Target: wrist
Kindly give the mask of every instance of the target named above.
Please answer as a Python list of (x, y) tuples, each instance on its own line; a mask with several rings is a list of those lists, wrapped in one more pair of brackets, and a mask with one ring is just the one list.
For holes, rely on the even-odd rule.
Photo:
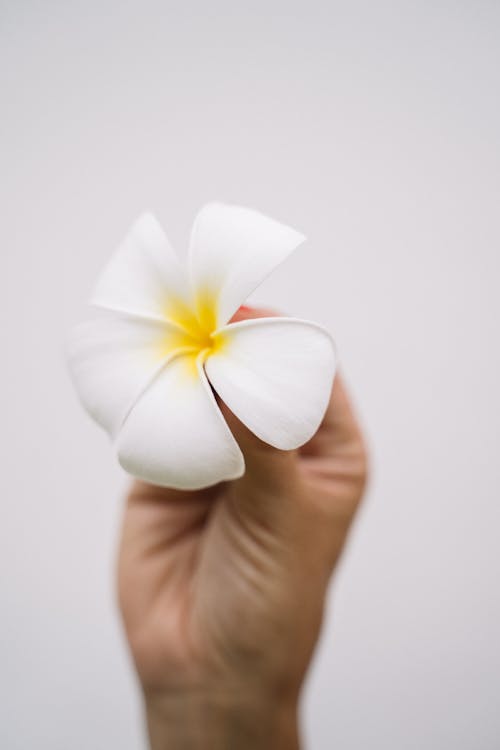
[(150, 693), (145, 696), (146, 714), (151, 750), (196, 750), (236, 748), (240, 750), (299, 750), (299, 741), (296, 699), (279, 699), (275, 696), (250, 695), (245, 691), (225, 689)]

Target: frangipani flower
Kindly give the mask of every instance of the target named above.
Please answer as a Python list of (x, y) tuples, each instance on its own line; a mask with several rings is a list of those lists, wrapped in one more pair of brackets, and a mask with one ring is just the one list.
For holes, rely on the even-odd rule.
[(289, 318), (263, 318), (233, 323), (227, 322), (258, 284), (306, 238), (296, 231), (247, 208), (212, 203), (204, 207), (195, 219), (190, 242), (188, 270), (179, 263), (158, 221), (148, 213), (138, 219), (101, 274), (90, 300), (103, 314), (78, 326), (70, 336), (68, 356), (73, 379), (84, 408), (111, 436), (121, 464), (127, 472), (155, 484), (183, 489), (195, 489), (242, 476), (245, 468), (243, 455), (219, 408), (213, 391), (258, 438), (284, 451), (297, 448), (313, 436), (326, 410), (335, 369), (334, 345), (327, 331), (312, 322)]

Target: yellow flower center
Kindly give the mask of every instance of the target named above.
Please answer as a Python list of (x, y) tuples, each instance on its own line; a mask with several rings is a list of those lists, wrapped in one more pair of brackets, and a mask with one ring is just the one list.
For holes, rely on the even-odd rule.
[(165, 307), (164, 314), (166, 319), (174, 324), (178, 329), (175, 333), (169, 332), (162, 343), (162, 356), (169, 354), (172, 350), (181, 348), (191, 350), (192, 357), (196, 358), (202, 351), (206, 357), (220, 347), (220, 342), (214, 338), (213, 334), (217, 328), (217, 299), (215, 294), (206, 291), (197, 293), (193, 306), (189, 306), (183, 300), (170, 298)]

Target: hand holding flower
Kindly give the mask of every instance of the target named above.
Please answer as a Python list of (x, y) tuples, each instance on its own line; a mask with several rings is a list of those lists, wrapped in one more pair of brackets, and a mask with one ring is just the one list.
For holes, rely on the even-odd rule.
[[(223, 414), (244, 455), (247, 470), (241, 478), (196, 491), (183, 492), (136, 482), (130, 492), (124, 518), (118, 569), (120, 600), (126, 631), (143, 689), (152, 750), (226, 750), (296, 750), (300, 743), (298, 706), (301, 688), (320, 630), (326, 590), (363, 491), (366, 475), (366, 451), (341, 378), (337, 376), (324, 420), (313, 439), (296, 451), (280, 451), (259, 440), (223, 405)], [(257, 310), (247, 310), (237, 317), (269, 315)]]
[(252, 211), (214, 204), (205, 208), (195, 222), (190, 249), (190, 273), (185, 275), (156, 220), (147, 214), (138, 221), (102, 274), (92, 299), (103, 314), (77, 328), (68, 346), (72, 375), (84, 406), (113, 438), (122, 466), (145, 481), (135, 481), (125, 510), (118, 568), (119, 597), (126, 631), (144, 694), (152, 750), (180, 749), (295, 750), (299, 745), (297, 709), (302, 683), (319, 633), (326, 589), (363, 491), (366, 475), (366, 455), (361, 434), (339, 376), (331, 389), (336, 357), (330, 336), (317, 325), (239, 306), (251, 291), (303, 238), (298, 233)]

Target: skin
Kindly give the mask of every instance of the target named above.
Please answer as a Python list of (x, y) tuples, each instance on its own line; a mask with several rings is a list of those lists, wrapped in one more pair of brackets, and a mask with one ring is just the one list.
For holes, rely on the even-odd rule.
[[(124, 515), (118, 563), (118, 594), (126, 633), (143, 691), (151, 750), (254, 748), (280, 750), (294, 750), (300, 746), (297, 712), (301, 688), (320, 630), (327, 588), (363, 494), (367, 475), (367, 457), (364, 441), (340, 375), (336, 376), (327, 413), (315, 437), (298, 451), (282, 452), (261, 442), (221, 403), (221, 409), (244, 454), (247, 470), (242, 478), (198, 491), (187, 492), (155, 487), (136, 480), (130, 492)], [(273, 315), (270, 311), (240, 308), (234, 320)]]

